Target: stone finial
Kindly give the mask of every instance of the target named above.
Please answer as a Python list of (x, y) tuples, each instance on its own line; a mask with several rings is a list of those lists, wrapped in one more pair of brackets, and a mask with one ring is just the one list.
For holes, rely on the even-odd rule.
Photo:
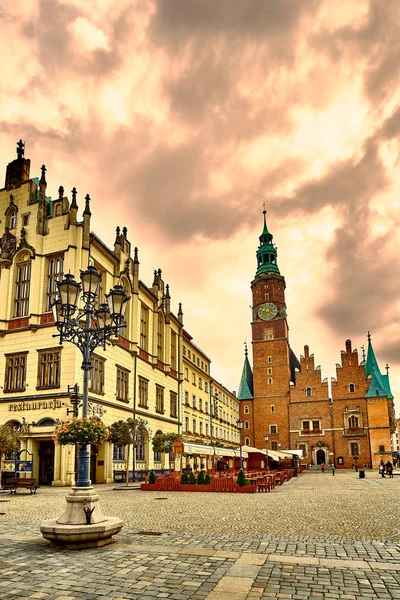
[(24, 142), (23, 143), (21, 138), (17, 144), (17, 150), (16, 148), (17, 155), (17, 159), (21, 159), (24, 158), (25, 145)]
[(58, 190), (59, 198), (59, 200), (62, 200), (64, 196), (64, 187), (62, 186), (60, 186)]
[(44, 164), (43, 164), (41, 168), (41, 176), (40, 183), (46, 183), (46, 181), (45, 174), (47, 169), (46, 168)]
[(21, 229), (21, 233), (20, 244), (21, 244), (25, 243), (26, 239), (26, 230), (23, 226)]
[(9, 204), (11, 205), (15, 202), (12, 201), (14, 201), (14, 197), (13, 194), (10, 194), (9, 200)]
[(134, 249), (134, 264), (139, 264), (138, 255), (138, 249), (136, 246)]
[(352, 344), (350, 339), (348, 339), (345, 341), (346, 353), (347, 354), (351, 354), (352, 350)]
[(77, 195), (77, 191), (76, 187), (72, 187), (74, 188), (71, 191), (72, 197), (71, 208), (78, 208), (76, 199)]
[(168, 283), (166, 286), (166, 292), (165, 294), (166, 298), (170, 298), (169, 285)]
[(86, 215), (91, 215), (90, 208), (90, 198), (89, 194), (86, 194), (85, 199), (85, 208), (83, 214)]
[(126, 239), (127, 237), (127, 233), (128, 231), (126, 226), (124, 226), (122, 231), (123, 233), (123, 235)]
[(160, 267), (158, 270), (158, 275), (161, 280), (162, 277), (162, 271)]
[(248, 352), (247, 343), (245, 340), (244, 344), (245, 348), (245, 355), (246, 357), (248, 356)]
[(179, 303), (178, 315), (178, 319), (180, 323), (183, 323), (183, 316), (182, 303)]

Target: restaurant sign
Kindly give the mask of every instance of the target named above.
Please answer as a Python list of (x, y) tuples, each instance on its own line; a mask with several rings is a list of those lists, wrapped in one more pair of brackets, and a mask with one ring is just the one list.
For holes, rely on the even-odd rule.
[(60, 400), (50, 400), (46, 401), (22, 402), (10, 404), (8, 406), (8, 410), (13, 412), (20, 411), (38, 410), (49, 409), (56, 409), (61, 408), (62, 404)]

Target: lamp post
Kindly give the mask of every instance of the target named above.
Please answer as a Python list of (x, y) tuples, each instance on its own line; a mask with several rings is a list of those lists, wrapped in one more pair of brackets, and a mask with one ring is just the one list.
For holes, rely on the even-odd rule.
[(264, 436), (266, 447), (266, 471), (269, 471), (268, 451), (268, 446), (269, 434), (265, 434)]
[[(124, 315), (129, 298), (121, 286), (116, 284), (106, 297), (107, 302), (99, 305), (99, 291), (101, 279), (101, 275), (94, 266), (88, 266), (86, 270), (80, 272), (81, 282), (76, 282), (72, 274), (66, 274), (64, 280), (57, 282), (59, 298), (53, 303), (53, 312), (55, 323), (59, 333), (60, 343), (67, 341), (78, 347), (82, 354), (83, 360), (82, 364), (83, 376), (82, 419), (88, 419), (88, 396), (89, 374), (92, 367), (91, 361), (93, 352), (97, 347), (101, 346), (105, 349), (107, 341), (111, 336), (117, 336), (124, 325)], [(78, 471), (76, 487), (85, 488), (90, 487), (89, 468), (89, 450), (87, 445), (80, 445), (78, 460)], [(78, 308), (78, 300), (81, 293), (84, 304), (84, 308)]]
[(239, 417), (237, 420), (237, 426), (239, 430), (240, 442), (240, 470), (242, 470), (242, 431), (244, 423), (242, 419)]

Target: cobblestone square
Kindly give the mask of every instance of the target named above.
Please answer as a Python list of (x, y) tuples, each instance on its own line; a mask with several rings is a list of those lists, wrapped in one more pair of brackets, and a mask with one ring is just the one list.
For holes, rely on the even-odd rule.
[(125, 490), (108, 485), (95, 486), (100, 493), (102, 513), (123, 518), (125, 526), (112, 545), (93, 550), (69, 551), (52, 548), (40, 535), (39, 524), (42, 520), (59, 516), (63, 510), (67, 488), (40, 488), (36, 496), (23, 491), (11, 497), (3, 492), (0, 497), (0, 528), (1, 551), (0, 560), (1, 599), (10, 600), (26, 597), (47, 600), (143, 599), (168, 598), (179, 600), (240, 600), (282, 598), (297, 600), (346, 600), (400, 598), (400, 520), (398, 506), (400, 476), (382, 479), (376, 472), (368, 471), (365, 479), (359, 479), (355, 471), (345, 471), (332, 477), (330, 473), (306, 473), (269, 493), (249, 494), (226, 494), (143, 492), (137, 489)]

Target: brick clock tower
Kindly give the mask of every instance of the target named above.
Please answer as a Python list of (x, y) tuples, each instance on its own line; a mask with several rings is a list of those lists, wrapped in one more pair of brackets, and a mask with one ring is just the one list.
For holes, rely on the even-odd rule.
[(255, 277), (251, 284), (252, 294), (252, 314), (253, 377), (250, 383), (248, 379), (249, 369), (244, 369), (238, 395), (239, 399), (247, 401), (241, 403), (241, 417), (244, 421), (243, 442), (258, 448), (265, 448), (265, 434), (269, 435), (268, 448), (276, 446), (278, 439), (283, 448), (289, 448), (289, 421), (290, 383), (294, 378), (295, 367), (300, 366), (289, 345), (285, 298), (285, 279), (280, 273), (277, 262), (277, 250), (273, 243), (273, 236), (268, 230), (266, 222), (266, 211), (264, 210), (264, 225), (257, 254), (257, 268)]

